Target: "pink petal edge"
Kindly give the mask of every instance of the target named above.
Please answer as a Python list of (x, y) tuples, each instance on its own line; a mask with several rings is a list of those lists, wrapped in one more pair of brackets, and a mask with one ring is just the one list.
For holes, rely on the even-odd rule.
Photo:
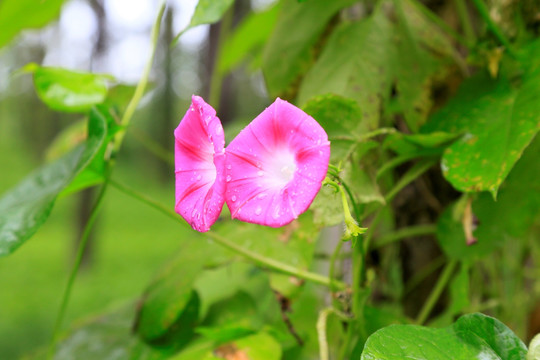
[(233, 217), (246, 222), (275, 227), (279, 227), (288, 224), (308, 209), (319, 190), (327, 172), (330, 154), (330, 145), (326, 132), (313, 118), (292, 104), (278, 98), (254, 120), (226, 147), (225, 173), (226, 183), (225, 199)]
[(220, 121), (216, 114), (215, 110), (200, 97), (193, 95), (190, 107), (174, 132), (175, 140), (175, 211), (181, 215), (194, 229), (200, 232), (207, 232), (218, 218), (221, 212), (224, 202), (225, 183), (224, 174), (225, 158), (223, 129)]

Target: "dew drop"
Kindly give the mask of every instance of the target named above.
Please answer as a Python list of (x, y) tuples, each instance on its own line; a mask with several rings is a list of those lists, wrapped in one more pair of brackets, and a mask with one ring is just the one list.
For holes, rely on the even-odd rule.
[(226, 182), (230, 182), (231, 181), (231, 177), (232, 176), (228, 175), (226, 177)]
[(231, 198), (231, 199), (234, 203), (237, 199), (237, 198), (234, 194)]
[(280, 208), (281, 207), (277, 206), (274, 208), (273, 217), (274, 219), (278, 219), (280, 216)]
[(255, 211), (256, 216), (257, 215), (260, 215), (262, 213), (262, 209), (261, 206), (258, 206)]
[(196, 178), (197, 181), (201, 180), (202, 176), (200, 175), (199, 174)]
[(232, 167), (232, 165), (228, 164), (227, 166), (226, 164), (226, 167), (229, 171)]
[(264, 174), (265, 173), (261, 170), (260, 170), (257, 172), (258, 176), (263, 176)]

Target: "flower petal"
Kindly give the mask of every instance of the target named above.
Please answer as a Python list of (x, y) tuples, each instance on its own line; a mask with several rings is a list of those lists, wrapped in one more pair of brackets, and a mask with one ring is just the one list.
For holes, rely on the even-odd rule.
[(307, 210), (318, 192), (328, 169), (330, 146), (326, 132), (314, 119), (292, 104), (278, 98), (244, 129), (239, 134), (226, 149), (225, 171), (226, 183), (225, 199), (231, 211), (232, 217), (247, 222), (275, 227), (279, 227), (287, 224)]
[(175, 138), (175, 167), (176, 181), (175, 188), (176, 196), (175, 211), (181, 215), (195, 230), (202, 232), (208, 231), (221, 212), (224, 202), (225, 181), (224, 176), (224, 163), (225, 159), (223, 127), (214, 109), (198, 96), (193, 96), (191, 105), (187, 112), (174, 132)]

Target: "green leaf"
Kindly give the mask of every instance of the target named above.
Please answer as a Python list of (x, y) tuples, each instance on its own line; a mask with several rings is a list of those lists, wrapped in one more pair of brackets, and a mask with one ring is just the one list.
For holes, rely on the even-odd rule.
[(265, 333), (261, 332), (241, 339), (234, 342), (234, 345), (238, 352), (245, 354), (247, 359), (254, 360), (281, 360), (281, 346), (273, 337)]
[(349, 187), (355, 200), (359, 204), (364, 204), (372, 202), (377, 202), (384, 205), (386, 203), (384, 197), (381, 193), (375, 179), (376, 168), (378, 165), (377, 159), (370, 150), (378, 147), (379, 143), (374, 141), (367, 141), (360, 144), (358, 148), (352, 156), (350, 161), (346, 162), (341, 175), (344, 181)]
[(362, 120), (362, 112), (356, 101), (340, 96), (331, 94), (327, 94), (310, 99), (304, 106), (303, 110), (310, 115), (324, 128), (328, 135), (331, 145), (331, 162), (335, 162), (347, 159), (361, 140), (361, 135), (369, 130)]
[[(164, 353), (152, 348), (140, 341), (140, 339), (132, 333), (132, 321), (134, 313), (134, 306), (127, 306), (112, 312), (98, 317), (71, 331), (58, 345), (54, 359), (59, 360), (77, 359), (84, 360), (90, 360), (99, 359), (104, 360), (127, 359), (154, 360), (167, 359), (168, 357)], [(38, 358), (43, 360), (44, 356)]]
[(286, 0), (282, 2), (280, 13), (274, 30), (264, 50), (262, 68), (268, 90), (271, 97), (282, 96), (290, 99), (296, 91), (294, 82), (309, 69), (314, 59), (314, 48), (331, 20), (339, 10), (354, 3), (354, 0), (336, 0), (332, 1), (322, 0), (312, 0), (306, 3), (299, 3), (295, 0)]
[(47, 219), (58, 195), (93, 159), (103, 143), (106, 136), (107, 130), (105, 117), (97, 109), (93, 109), (90, 113), (88, 124), (88, 137), (84, 145), (78, 146), (69, 153), (56, 161), (46, 165), (35, 171), (6, 193), (0, 200), (0, 257), (11, 253), (34, 234), (37, 230)]
[(49, 0), (45, 1), (39, 0), (4, 0), (0, 2), (0, 22), (1, 26), (0, 37), (0, 48), (10, 42), (21, 30), (29, 28), (38, 28), (42, 27), (57, 17), (59, 13), (64, 0)]
[[(376, 11), (372, 16), (359, 22), (347, 23), (338, 26), (329, 38), (318, 60), (306, 75), (301, 85), (299, 95), (299, 103), (303, 104), (316, 95), (331, 93), (356, 100), (362, 110), (363, 120), (371, 129), (377, 128), (382, 99), (389, 95), (393, 78), (392, 70), (387, 65), (394, 53), (392, 44), (393, 26), (382, 11)], [(284, 64), (288, 64), (287, 59), (280, 59)], [(286, 31), (290, 34), (290, 25)]]
[(253, 58), (259, 56), (262, 51), (262, 47), (266, 42), (276, 22), (279, 7), (277, 4), (264, 11), (259, 13), (253, 13), (247, 16), (235, 29), (231, 36), (227, 38), (221, 51), (218, 61), (218, 70), (221, 74), (225, 74), (235, 67), (243, 60), (250, 57)]
[[(136, 330), (147, 342), (169, 344), (167, 335), (171, 334), (175, 330), (179, 330), (187, 342), (193, 333), (193, 328), (199, 317), (199, 297), (193, 290), (193, 283), (205, 264), (203, 254), (200, 248), (207, 248), (204, 243), (194, 242), (185, 245), (181, 254), (165, 267), (146, 290), (142, 298), (142, 303), (136, 324)], [(172, 328), (180, 319), (184, 323)], [(188, 319), (183, 319), (181, 315), (186, 315)]]
[(531, 141), (539, 128), (540, 114), (540, 104), (535, 96), (540, 93), (540, 76), (525, 78), (520, 90), (514, 89), (506, 78), (502, 75), (496, 80), (489, 78), (487, 74), (481, 73), (464, 82), (455, 97), (451, 99), (445, 107), (435, 114), (422, 130), (426, 133), (434, 131), (446, 131), (465, 135), (445, 150), (441, 164), (444, 176), (456, 189), (465, 192), (483, 191), (488, 190), (495, 196), (500, 186), (523, 151)]
[(473, 204), (473, 212), (477, 216), (479, 225), (474, 234), (479, 242), (494, 239), (510, 241), (512, 239), (519, 241), (527, 238), (526, 234), (532, 229), (534, 224), (540, 217), (540, 171), (538, 164), (538, 154), (540, 154), (540, 137), (536, 136), (532, 143), (528, 146), (510, 173), (506, 181), (502, 184), (498, 194), (498, 198), (495, 202), (488, 193), (479, 194), (478, 198)]
[(400, 155), (409, 155), (419, 157), (421, 156), (436, 155), (442, 154), (443, 150), (447, 147), (461, 135), (439, 131), (438, 131), (427, 134), (411, 134), (411, 135), (399, 133), (390, 134), (385, 140), (384, 147), (390, 149)]
[(489, 359), (498, 360), (519, 360), (524, 359), (527, 349), (518, 337), (508, 328), (498, 320), (478, 313), (461, 316), (452, 326), (444, 328), (431, 328), (413, 325), (394, 325), (381, 329), (369, 337), (365, 345), (361, 360), (400, 360), (405, 359), (428, 360), (448, 359), (459, 360), (485, 360)]
[(61, 68), (47, 67), (42, 67), (35, 64), (30, 64), (25, 67), (25, 70), (33, 72), (34, 83), (37, 94), (44, 103), (52, 109), (65, 112), (84, 112), (89, 110), (93, 106), (101, 103), (105, 100), (107, 93), (107, 85), (106, 81), (113, 78), (109, 75), (96, 74), (73, 71)]
[(438, 220), (437, 229), (437, 239), (445, 254), (451, 259), (468, 261), (478, 259), (489, 254), (502, 245), (502, 238), (479, 238), (477, 242), (471, 245), (467, 245), (467, 242), (462, 221), (463, 210), (462, 212), (458, 202), (445, 210)]
[(190, 29), (199, 25), (206, 24), (212, 24), (216, 23), (223, 17), (226, 12), (234, 2), (234, 0), (199, 0), (194, 13), (187, 27), (182, 30), (175, 38), (172, 43), (175, 44), (178, 40), (184, 33)]
[(315, 198), (310, 208), (313, 212), (314, 216), (314, 223), (324, 227), (336, 225), (342, 223), (344, 220), (344, 212), (340, 193), (335, 191), (337, 190), (330, 186), (323, 186)]
[(114, 137), (121, 127), (118, 124), (112, 114), (112, 109), (111, 109), (103, 105), (97, 107), (105, 118), (107, 123), (107, 135), (105, 140), (90, 163), (78, 174), (62, 192), (61, 197), (83, 189), (103, 183), (105, 180), (108, 163), (108, 159), (111, 142), (114, 140)]

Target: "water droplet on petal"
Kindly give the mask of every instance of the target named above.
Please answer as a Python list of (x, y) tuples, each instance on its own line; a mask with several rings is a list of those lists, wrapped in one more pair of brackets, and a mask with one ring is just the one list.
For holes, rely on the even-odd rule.
[(237, 199), (237, 198), (234, 194), (231, 198), (231, 199), (234, 203)]
[(278, 206), (277, 205), (274, 209), (273, 215), (272, 215), (274, 219), (278, 219), (280, 216), (280, 207)]
[(196, 179), (197, 181), (201, 180), (202, 176), (200, 175), (198, 175)]
[(261, 206), (258, 206), (255, 211), (256, 216), (257, 215), (260, 215), (262, 213), (262, 209)]
[(266, 197), (268, 194), (266, 193), (261, 193), (258, 195), (257, 196), (258, 199), (262, 199)]
[(257, 172), (258, 176), (263, 176), (264, 174), (265, 173), (261, 170), (260, 170)]
[(225, 166), (227, 167), (226, 168), (230, 170), (232, 167), (233, 166), (229, 164)]
[(231, 181), (231, 177), (232, 176), (228, 175), (226, 177), (226, 182), (230, 182)]

